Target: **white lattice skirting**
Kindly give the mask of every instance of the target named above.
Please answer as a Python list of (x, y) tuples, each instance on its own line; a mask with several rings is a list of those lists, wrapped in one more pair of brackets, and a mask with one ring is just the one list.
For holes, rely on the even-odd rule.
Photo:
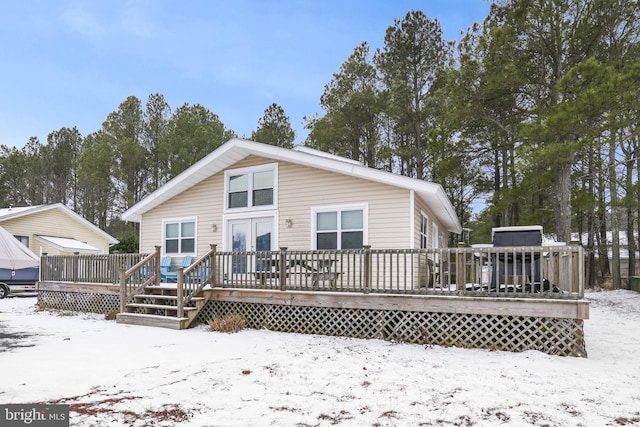
[(120, 308), (120, 299), (119, 294), (89, 293), (73, 292), (46, 291), (39, 290), (38, 295), (38, 306), (44, 308), (95, 313), (104, 313), (119, 312)]
[[(380, 339), (419, 344), (478, 348), (519, 352), (529, 350), (535, 350), (554, 355), (587, 357), (582, 319), (554, 318), (531, 316), (426, 312), (385, 309), (331, 307), (227, 301), (218, 299), (208, 301), (196, 319), (196, 323), (205, 323), (210, 320), (236, 314), (244, 318), (249, 328), (260, 329), (264, 328), (276, 331), (334, 336), (345, 336), (368, 339)], [(83, 312), (106, 313), (119, 311), (119, 294), (50, 291), (42, 290), (38, 294), (39, 307)]]
[(411, 343), (511, 351), (536, 350), (555, 355), (586, 357), (582, 320), (491, 315), (481, 315), (387, 310), (298, 306), (220, 301), (208, 301), (195, 321), (202, 322), (235, 314), (245, 318), (248, 327), (258, 329), (264, 328), (276, 331), (372, 339), (381, 339)]

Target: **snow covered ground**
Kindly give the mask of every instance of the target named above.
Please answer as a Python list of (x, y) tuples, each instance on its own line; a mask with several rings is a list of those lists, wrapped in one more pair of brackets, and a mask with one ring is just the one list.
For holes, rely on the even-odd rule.
[(629, 291), (587, 291), (591, 317), (584, 325), (588, 358), (560, 357), (533, 351), (517, 353), (392, 343), (383, 341), (277, 333), (265, 330), (244, 330), (236, 334), (217, 333), (204, 326), (182, 331), (118, 324), (99, 315), (38, 311), (33, 297), (0, 300), (0, 403), (61, 403), (71, 405), (71, 426), (380, 426), (501, 426), (505, 425), (574, 426), (640, 425), (640, 294)]

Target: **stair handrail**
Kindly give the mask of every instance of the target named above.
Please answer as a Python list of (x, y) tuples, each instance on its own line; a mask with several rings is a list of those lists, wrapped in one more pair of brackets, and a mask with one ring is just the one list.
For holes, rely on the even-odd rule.
[[(183, 269), (178, 269), (177, 273), (177, 305), (178, 317), (183, 317), (184, 307), (199, 293), (200, 293), (207, 284), (213, 284), (213, 277), (215, 277), (215, 256), (217, 244), (210, 244), (210, 250), (204, 255), (197, 260), (188, 267)], [(199, 280), (192, 280), (194, 271), (200, 273)], [(205, 277), (201, 276), (203, 271), (206, 273)], [(185, 284), (188, 287), (185, 289)]]
[[(160, 247), (156, 245), (155, 251), (128, 269), (122, 268), (120, 271), (120, 312), (122, 313), (126, 312), (126, 306), (130, 298), (141, 289), (153, 284), (159, 285), (160, 281)], [(130, 278), (141, 271), (143, 272), (142, 277), (146, 277), (146, 279), (140, 283), (134, 283), (128, 286)], [(145, 274), (145, 268), (150, 265), (153, 265), (153, 271), (146, 271), (151, 274)]]

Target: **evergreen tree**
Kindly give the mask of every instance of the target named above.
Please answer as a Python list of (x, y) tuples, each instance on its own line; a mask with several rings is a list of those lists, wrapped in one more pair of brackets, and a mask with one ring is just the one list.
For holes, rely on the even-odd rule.
[(381, 113), (380, 84), (374, 65), (369, 61), (369, 45), (365, 42), (358, 46), (341, 67), (339, 73), (333, 75), (332, 81), (326, 85), (320, 103), (326, 113), (323, 117), (307, 121), (307, 126), (311, 131), (305, 144), (311, 147), (360, 161), (370, 167), (381, 167), (385, 163), (382, 159), (379, 132), (379, 122)]
[(258, 122), (258, 127), (251, 135), (251, 139), (255, 141), (277, 146), (287, 148), (292, 148), (296, 135), (295, 131), (292, 129), (289, 118), (282, 107), (275, 103), (273, 103), (265, 110), (264, 115)]
[(118, 187), (119, 202), (118, 211), (122, 212), (141, 200), (146, 194), (146, 187), (148, 175), (147, 152), (142, 143), (142, 137), (144, 126), (143, 113), (140, 100), (134, 96), (130, 96), (119, 106), (118, 110), (109, 114), (102, 126), (103, 135), (110, 138), (115, 158), (115, 166), (114, 173)]
[(116, 198), (116, 189), (112, 178), (116, 167), (117, 160), (114, 155), (115, 148), (111, 142), (111, 138), (101, 130), (87, 136), (84, 141), (81, 152), (78, 158), (78, 205), (77, 212), (90, 222), (107, 231), (111, 219), (118, 214), (112, 209)]
[(22, 149), (25, 160), (25, 169), (23, 183), (24, 199), (26, 205), (39, 205), (49, 203), (47, 189), (49, 186), (46, 179), (44, 179), (49, 168), (47, 159), (43, 156), (43, 147), (38, 138), (32, 136)]
[(148, 167), (151, 175), (149, 185), (147, 189), (149, 193), (154, 191), (161, 186), (164, 182), (163, 178), (166, 167), (167, 159), (161, 154), (167, 152), (162, 149), (162, 145), (166, 143), (168, 128), (168, 121), (171, 114), (171, 110), (163, 95), (159, 94), (151, 94), (147, 100), (146, 109), (144, 113), (144, 119), (142, 137), (143, 144), (148, 154)]
[(383, 49), (377, 51), (374, 60), (385, 87), (385, 96), (388, 103), (384, 109), (393, 122), (395, 154), (399, 157), (400, 173), (425, 180), (429, 176), (428, 165), (433, 150), (430, 146), (429, 130), (440, 127), (433, 113), (435, 99), (432, 92), (440, 71), (444, 69), (448, 56), (448, 46), (443, 40), (440, 22), (429, 18), (421, 11), (411, 11), (401, 20), (396, 20), (393, 26), (388, 27), (385, 36)]
[(58, 131), (51, 132), (48, 137), (48, 144), (42, 148), (42, 155), (46, 160), (46, 167), (41, 176), (47, 185), (47, 203), (62, 203), (76, 209), (77, 175), (77, 159), (83, 140), (82, 136), (76, 127), (73, 128), (62, 128)]
[(20, 150), (15, 147), (8, 147), (4, 145), (0, 147), (0, 178), (2, 193), (2, 207), (19, 206), (24, 206), (28, 204), (25, 190), (27, 186), (26, 180), (27, 166), (28, 159), (24, 151)]
[(175, 110), (168, 123), (166, 142), (163, 146), (162, 157), (167, 160), (166, 179), (171, 179), (236, 135), (234, 131), (226, 129), (218, 116), (199, 104), (191, 105), (187, 103)]

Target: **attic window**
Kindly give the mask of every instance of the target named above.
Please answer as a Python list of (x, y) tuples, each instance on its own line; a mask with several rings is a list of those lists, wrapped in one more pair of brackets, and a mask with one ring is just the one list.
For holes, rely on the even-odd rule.
[(226, 176), (227, 200), (226, 205), (226, 209), (256, 208), (254, 207), (271, 207), (275, 205), (275, 193), (276, 171), (274, 164), (266, 167), (227, 171)]

